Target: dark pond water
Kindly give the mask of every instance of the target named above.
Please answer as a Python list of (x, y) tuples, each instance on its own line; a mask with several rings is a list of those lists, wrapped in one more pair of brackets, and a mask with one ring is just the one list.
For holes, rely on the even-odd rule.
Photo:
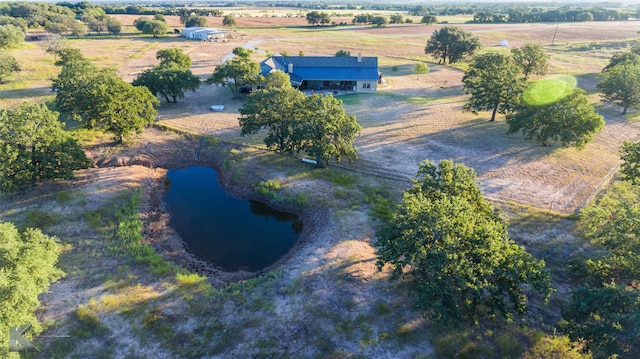
[(302, 222), (294, 215), (278, 211), (258, 202), (238, 199), (228, 194), (220, 187), (215, 170), (205, 167), (190, 167), (186, 169), (168, 170), (168, 189), (165, 193), (164, 200), (171, 217), (170, 224), (177, 232), (196, 256), (228, 271), (257, 271), (272, 265), (289, 252), (297, 240), (302, 228)]

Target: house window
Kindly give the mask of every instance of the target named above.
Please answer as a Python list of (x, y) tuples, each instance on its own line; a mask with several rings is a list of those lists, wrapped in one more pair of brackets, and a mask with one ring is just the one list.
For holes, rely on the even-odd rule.
[(365, 89), (370, 89), (371, 87), (370, 88), (370, 83), (363, 83), (362, 88)]

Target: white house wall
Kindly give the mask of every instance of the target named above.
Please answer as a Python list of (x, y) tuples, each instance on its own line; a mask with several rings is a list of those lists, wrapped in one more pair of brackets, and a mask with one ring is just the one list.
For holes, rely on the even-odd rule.
[(375, 80), (372, 80), (368, 81), (357, 81), (356, 90), (357, 93), (376, 93), (377, 89), (377, 81)]

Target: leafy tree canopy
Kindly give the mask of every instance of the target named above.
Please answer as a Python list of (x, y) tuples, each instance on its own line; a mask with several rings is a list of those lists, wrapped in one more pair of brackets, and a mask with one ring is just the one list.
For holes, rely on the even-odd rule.
[(333, 55), (336, 57), (347, 57), (351, 56), (351, 55), (350, 51), (346, 50), (339, 50)]
[(603, 70), (604, 73), (619, 64), (627, 63), (628, 62), (637, 64), (640, 63), (640, 47), (635, 47), (630, 51), (626, 51), (616, 52), (611, 58), (609, 63)]
[[(44, 234), (38, 229), (29, 229), (19, 232), (13, 223), (0, 221), (0, 321), (6, 328), (14, 326), (18, 327), (26, 323), (31, 323), (33, 333), (39, 334), (43, 328), (38, 322), (34, 313), (40, 304), (38, 296), (48, 290), (50, 283), (55, 282), (65, 274), (55, 266), (61, 249), (57, 239)], [(0, 349), (0, 355), (8, 355), (4, 344)]]
[(360, 133), (362, 128), (357, 122), (355, 116), (346, 113), (341, 101), (330, 95), (315, 94), (306, 98), (301, 118), (305, 119), (296, 125), (298, 126), (291, 139), (297, 144), (297, 151), (303, 151), (315, 157), (318, 167), (324, 167), (332, 157), (339, 163), (344, 156), (350, 160), (357, 159), (357, 149), (353, 144), (356, 136)]
[(170, 66), (174, 65), (183, 70), (189, 70), (192, 64), (192, 60), (189, 55), (185, 54), (181, 49), (177, 48), (169, 48), (157, 51), (156, 56), (157, 59), (160, 60), (160, 66)]
[(0, 110), (0, 191), (7, 192), (13, 191), (24, 185), (46, 180), (59, 179), (73, 179), (73, 171), (91, 167), (92, 163), (87, 157), (76, 140), (63, 130), (64, 124), (58, 120), (58, 114), (49, 110), (46, 106), (29, 103), (23, 103), (15, 110)]
[(626, 114), (629, 108), (640, 108), (640, 61), (636, 62), (627, 61), (619, 64), (609, 69), (601, 74), (602, 79), (597, 85), (597, 89), (602, 93), (602, 97), (605, 101), (614, 103), (614, 104), (623, 108), (622, 115)]
[(178, 98), (185, 98), (185, 91), (194, 91), (198, 89), (201, 83), (199, 78), (193, 74), (190, 70), (185, 70), (176, 65), (159, 65), (151, 69), (144, 71), (131, 83), (135, 86), (145, 86), (154, 95), (160, 94), (165, 97), (166, 101), (176, 103)]
[(185, 26), (188, 27), (206, 27), (208, 26), (207, 19), (206, 17), (202, 16), (190, 16), (186, 21)]
[(324, 12), (314, 11), (312, 11), (306, 14), (306, 18), (308, 23), (314, 26), (318, 24), (324, 25), (330, 23), (330, 17), (328, 13)]
[(236, 25), (236, 21), (234, 17), (231, 15), (225, 15), (223, 19), (222, 24), (224, 26), (234, 26)]
[(545, 75), (548, 69), (548, 63), (547, 61), (549, 57), (541, 46), (536, 44), (526, 44), (519, 48), (514, 48), (510, 50), (514, 61), (517, 65), (521, 67), (526, 79), (531, 74)]
[(380, 269), (386, 264), (391, 265), (392, 279), (404, 278), (408, 280), (420, 307), (428, 311), (432, 317), (448, 320), (477, 319), (495, 314), (508, 317), (515, 313), (525, 313), (528, 304), (527, 287), (534, 289), (547, 298), (551, 292), (550, 276), (543, 262), (535, 259), (523, 248), (509, 239), (505, 224), (486, 201), (476, 183), (473, 169), (444, 159), (437, 165), (428, 161), (421, 163), (413, 187), (405, 192), (403, 199), (392, 219), (377, 232), (378, 265)]
[(356, 121), (355, 116), (346, 114), (341, 101), (336, 99), (332, 96), (315, 95), (308, 97), (290, 86), (268, 87), (263, 90), (254, 91), (248, 98), (246, 103), (240, 110), (241, 115), (240, 120), (242, 135), (254, 134), (263, 129), (268, 129), (264, 142), (268, 147), (284, 153), (305, 152), (314, 157), (318, 167), (324, 167), (332, 157), (339, 162), (343, 156), (350, 160), (355, 159), (357, 149), (352, 145), (356, 135), (362, 130)]
[(267, 129), (267, 134), (264, 141), (268, 148), (274, 149), (278, 152), (291, 153), (295, 152), (298, 146), (292, 140), (292, 134), (299, 120), (301, 108), (306, 100), (304, 94), (290, 86), (279, 87), (268, 87), (263, 90), (255, 91), (249, 95), (245, 104), (241, 107), (240, 112), (241, 116), (239, 120), (242, 136), (256, 133), (263, 129)]
[(7, 77), (16, 72), (22, 71), (16, 59), (12, 55), (5, 51), (0, 50), (0, 84), (2, 84)]
[(439, 59), (439, 63), (453, 63), (458, 62), (467, 57), (472, 56), (481, 48), (481, 44), (479, 38), (474, 35), (459, 28), (450, 26), (446, 26), (438, 30), (435, 30), (427, 42), (425, 53), (430, 54)]
[(561, 329), (567, 333), (571, 339), (583, 343), (583, 350), (590, 353), (596, 358), (636, 358), (640, 356), (640, 336), (638, 336), (638, 323), (640, 323), (640, 291), (637, 280), (640, 275), (640, 227), (637, 223), (640, 219), (640, 189), (627, 182), (616, 182), (598, 201), (587, 206), (581, 213), (579, 225), (582, 235), (593, 245), (593, 250), (576, 255), (569, 263), (574, 279), (584, 283), (572, 290), (570, 303), (564, 308)]
[(476, 114), (480, 111), (485, 110), (492, 110), (491, 121), (495, 121), (496, 112), (504, 114), (513, 109), (517, 104), (518, 100), (525, 88), (526, 84), (524, 78), (522, 78), (520, 67), (515, 64), (511, 57), (498, 53), (487, 53), (474, 57), (469, 69), (465, 74), (463, 78), (465, 93), (472, 95), (464, 107)]
[(146, 22), (145, 21), (142, 31), (145, 34), (151, 34), (155, 38), (163, 34), (166, 34), (168, 30), (168, 26), (167, 25), (164, 21), (155, 20), (151, 20)]
[(576, 88), (567, 96), (553, 103), (539, 106), (522, 103), (514, 112), (507, 115), (508, 133), (522, 132), (525, 139), (532, 139), (541, 145), (546, 146), (555, 141), (565, 147), (573, 146), (579, 149), (584, 147), (604, 126), (605, 122), (602, 116), (596, 113), (583, 89)]
[(23, 43), (25, 36), (25, 32), (22, 28), (11, 24), (0, 26), (0, 49), (3, 49), (15, 47)]
[(75, 95), (77, 106), (87, 128), (99, 128), (114, 135), (115, 140), (122, 143), (126, 137), (134, 133), (141, 133), (143, 129), (153, 123), (157, 110), (153, 107), (159, 103), (156, 97), (144, 86), (134, 86), (119, 78), (112, 69), (102, 69), (91, 81), (85, 90)]
[(206, 80), (206, 84), (218, 84), (224, 86), (229, 86), (235, 99), (240, 97), (240, 87), (244, 85), (249, 85), (262, 82), (264, 79), (260, 74), (260, 65), (250, 59), (250, 50), (239, 47), (233, 50), (236, 56), (221, 65), (216, 67), (213, 74)]
[(635, 143), (625, 142), (621, 149), (621, 160), (622, 158), (621, 172), (624, 179), (636, 185), (640, 185), (640, 143)]
[(430, 69), (428, 65), (426, 63), (422, 62), (417, 62), (412, 71), (418, 75), (418, 81), (419, 79), (421, 74), (425, 74), (429, 73)]
[(426, 14), (428, 15), (424, 15), (421, 19), (421, 22), (422, 24), (431, 25), (436, 23), (437, 22), (437, 18), (435, 16)]
[(280, 70), (270, 72), (268, 76), (266, 76), (265, 88), (287, 88), (291, 86), (290, 78), (288, 74)]

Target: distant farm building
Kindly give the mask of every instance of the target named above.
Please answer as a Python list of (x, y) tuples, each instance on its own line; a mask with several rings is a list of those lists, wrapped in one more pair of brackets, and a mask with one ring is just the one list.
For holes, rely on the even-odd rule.
[(302, 90), (323, 91), (345, 91), (363, 93), (376, 93), (377, 85), (381, 78), (381, 74), (378, 69), (378, 57), (362, 57), (359, 53), (357, 57), (349, 56), (273, 56), (261, 62), (261, 73), (266, 77), (271, 71), (280, 70), (289, 75), (292, 85)]
[(203, 41), (214, 41), (212, 42), (221, 41), (225, 41), (226, 37), (226, 31), (220, 31), (214, 28), (191, 27), (181, 29), (181, 36), (186, 38), (202, 40)]

